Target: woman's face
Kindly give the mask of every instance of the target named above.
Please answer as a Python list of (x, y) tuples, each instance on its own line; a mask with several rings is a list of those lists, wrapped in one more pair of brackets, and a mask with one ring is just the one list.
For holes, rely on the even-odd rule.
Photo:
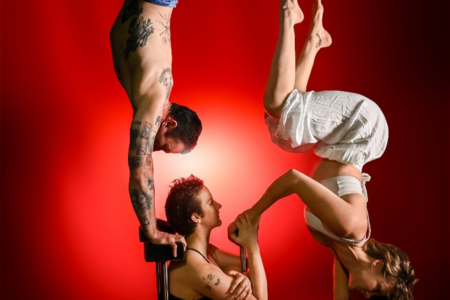
[(221, 219), (220, 221), (219, 211), (222, 205), (215, 201), (212, 196), (208, 188), (203, 186), (202, 190), (198, 193), (197, 199), (200, 203), (204, 215), (201, 220), (202, 224), (210, 228), (219, 227), (222, 223)]
[(350, 274), (349, 283), (349, 289), (358, 291), (367, 298), (374, 296), (388, 296), (393, 287), (393, 284), (386, 281), (381, 271), (383, 266), (384, 262), (380, 260), (375, 260), (370, 268), (364, 269), (356, 274)]

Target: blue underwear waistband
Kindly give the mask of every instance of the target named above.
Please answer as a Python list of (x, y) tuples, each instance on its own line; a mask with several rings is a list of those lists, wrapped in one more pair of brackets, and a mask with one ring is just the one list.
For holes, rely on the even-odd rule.
[(167, 7), (176, 7), (178, 0), (144, 0), (144, 1), (157, 5)]

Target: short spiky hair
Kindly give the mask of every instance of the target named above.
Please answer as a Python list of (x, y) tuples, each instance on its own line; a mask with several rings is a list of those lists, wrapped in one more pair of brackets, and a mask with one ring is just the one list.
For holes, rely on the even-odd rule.
[(173, 181), (165, 204), (166, 218), (171, 225), (180, 235), (188, 236), (193, 233), (196, 226), (196, 223), (192, 221), (191, 217), (193, 213), (198, 213), (202, 218), (204, 215), (200, 203), (195, 198), (203, 187), (203, 181), (193, 175), (192, 175), (187, 178), (180, 178)]
[(172, 116), (177, 123), (177, 127), (174, 128), (166, 133), (167, 136), (175, 139), (183, 143), (186, 147), (183, 151), (183, 153), (187, 153), (195, 147), (202, 130), (202, 124), (196, 113), (187, 107), (172, 103), (169, 111), (168, 115)]
[(364, 246), (364, 250), (366, 254), (373, 258), (382, 260), (384, 263), (382, 270), (383, 275), (387, 282), (391, 280), (395, 282), (394, 288), (391, 294), (386, 298), (375, 298), (378, 299), (405, 300), (413, 300), (413, 286), (418, 280), (415, 276), (414, 268), (410, 267), (410, 262), (408, 256), (401, 250), (393, 245), (380, 243), (373, 239), (369, 239)]

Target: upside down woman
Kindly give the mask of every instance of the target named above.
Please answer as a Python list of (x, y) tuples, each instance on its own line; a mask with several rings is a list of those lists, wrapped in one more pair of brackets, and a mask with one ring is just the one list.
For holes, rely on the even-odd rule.
[[(296, 0), (280, 0), (280, 33), (264, 97), (265, 119), (271, 134), (272, 141), (284, 150), (290, 152), (305, 152), (313, 150), (322, 160), (311, 178), (295, 170), (291, 170), (273, 182), (258, 202), (244, 214), (252, 220), (258, 220), (262, 213), (278, 200), (292, 194), (296, 193), (306, 205), (305, 218), (308, 227), (315, 240), (330, 249), (335, 257), (334, 264), (334, 299), (349, 299), (350, 290), (357, 290), (366, 297), (379, 296), (402, 300), (413, 299), (412, 292), (416, 279), (407, 255), (397, 247), (370, 239), (371, 228), (367, 208), (367, 194), (364, 183), (371, 177), (361, 172), (364, 164), (381, 156), (386, 148), (388, 137), (388, 127), (383, 114), (378, 106), (371, 100), (361, 95), (338, 91), (306, 92), (306, 87), (316, 55), (320, 49), (331, 45), (332, 39), (323, 26), (322, 21), (324, 10), (320, 0), (315, 0), (313, 7), (313, 15), (307, 39), (296, 63), (295, 58), (295, 40), (294, 25), (303, 21), (303, 14)], [(233, 224), (228, 228), (231, 233), (236, 229)]]

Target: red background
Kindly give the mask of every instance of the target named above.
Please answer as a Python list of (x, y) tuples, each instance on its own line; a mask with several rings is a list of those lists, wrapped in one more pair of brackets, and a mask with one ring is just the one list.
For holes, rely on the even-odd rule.
[[(114, 75), (108, 34), (122, 1), (23, 1), (2, 1), (1, 180), (1, 247), (1, 299), (156, 299), (154, 265), (145, 263), (137, 232), (138, 224), (127, 193), (127, 147), (132, 111), (125, 94)], [(371, 175), (369, 210), (375, 239), (394, 244), (407, 252), (420, 280), (416, 287), (416, 299), (449, 299), (449, 131), (449, 81), (448, 4), (405, 1), (325, 1), (325, 26), (333, 36), (333, 46), (319, 52), (309, 86), (312, 90), (335, 89), (360, 93), (374, 100), (383, 110), (390, 126), (390, 142), (383, 158), (367, 165), (364, 170)], [(224, 226), (213, 231), (211, 243), (237, 254), (238, 249), (226, 239), (226, 227), (237, 215), (255, 202), (273, 180), (292, 167), (310, 175), (316, 159), (312, 154), (287, 154), (271, 143), (263, 119), (262, 96), (277, 38), (278, 1), (181, 1), (173, 14), (172, 32), (174, 87), (171, 100), (192, 107), (202, 118), (204, 131), (195, 150), (187, 155), (154, 154), (157, 197), (157, 216), (165, 218), (163, 208), (170, 181), (177, 177), (194, 174), (202, 178), (223, 207), (221, 214)], [(311, 239), (303, 220), (303, 203), (296, 197), (289, 197), (276, 204), (262, 219), (260, 241), (271, 299), (332, 299), (332, 254)], [(297, 50), (301, 49), (310, 19), (311, 1), (301, 0), (306, 18), (297, 28)]]

